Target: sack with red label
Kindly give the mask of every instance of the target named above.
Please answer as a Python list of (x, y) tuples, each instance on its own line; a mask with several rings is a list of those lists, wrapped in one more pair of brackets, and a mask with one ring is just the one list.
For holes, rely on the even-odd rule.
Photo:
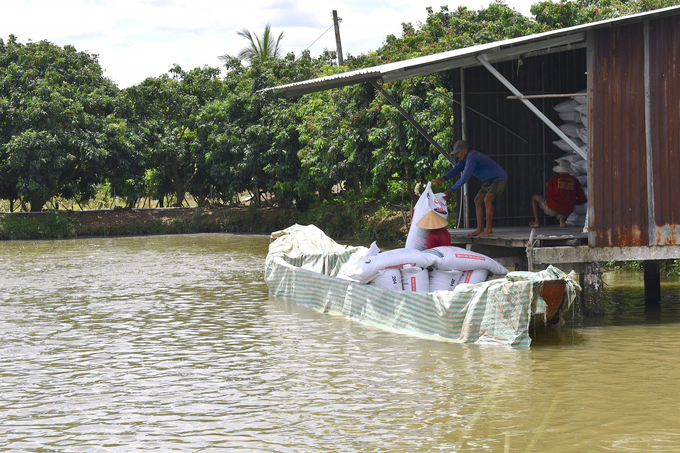
[(464, 271), (478, 269), (485, 269), (495, 275), (504, 275), (509, 272), (504, 266), (491, 258), (479, 253), (453, 246), (442, 246), (425, 250), (423, 253), (432, 255), (434, 258), (433, 263), (433, 267), (440, 269), (457, 270)]

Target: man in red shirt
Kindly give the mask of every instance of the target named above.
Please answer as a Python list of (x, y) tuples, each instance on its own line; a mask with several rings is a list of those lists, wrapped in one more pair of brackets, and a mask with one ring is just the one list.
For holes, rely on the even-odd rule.
[(534, 194), (532, 200), (532, 204), (534, 216), (534, 221), (529, 224), (532, 227), (539, 227), (539, 206), (547, 214), (555, 217), (559, 220), (561, 228), (566, 228), (566, 218), (573, 212), (575, 204), (581, 204), (587, 201), (582, 188), (577, 178), (569, 174), (572, 170), (571, 165), (567, 160), (561, 160), (558, 166), (553, 167), (553, 171), (559, 174), (553, 176), (548, 182), (545, 196)]

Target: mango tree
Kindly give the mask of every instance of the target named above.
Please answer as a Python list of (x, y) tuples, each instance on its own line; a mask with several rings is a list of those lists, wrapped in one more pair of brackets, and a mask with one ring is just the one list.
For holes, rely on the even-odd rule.
[(94, 195), (96, 186), (100, 181), (107, 154), (107, 130), (114, 121), (114, 100), (118, 93), (117, 87), (104, 76), (96, 56), (77, 51), (73, 46), (59, 47), (47, 41), (33, 42), (23, 45), (15, 37), (11, 34), (7, 43), (0, 39), (0, 168), (2, 197), (21, 197), (22, 203), (29, 202), (31, 211), (40, 211), (48, 200), (57, 195), (85, 202)]
[(209, 182), (198, 177), (201, 172), (205, 170), (205, 151), (196, 139), (197, 119), (202, 109), (222, 96), (223, 88), (219, 69), (210, 67), (198, 68), (185, 72), (178, 66), (174, 66), (167, 74), (154, 78), (148, 78), (139, 85), (124, 89), (121, 113), (125, 118), (129, 127), (133, 128), (136, 140), (146, 159), (146, 169), (155, 170), (168, 180), (174, 192), (175, 206), (182, 206), (186, 195), (192, 185), (198, 183), (207, 186)]

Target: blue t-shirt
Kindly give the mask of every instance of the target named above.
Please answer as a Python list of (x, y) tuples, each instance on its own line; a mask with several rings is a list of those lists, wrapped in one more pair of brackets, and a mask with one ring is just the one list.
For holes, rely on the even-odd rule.
[(495, 182), (505, 180), (508, 176), (504, 169), (497, 164), (493, 159), (483, 154), (473, 150), (469, 150), (465, 158), (460, 160), (451, 170), (444, 175), (444, 179), (448, 180), (462, 172), (462, 176), (451, 188), (452, 191), (456, 190), (468, 181), (472, 175), (486, 183), (492, 184)]

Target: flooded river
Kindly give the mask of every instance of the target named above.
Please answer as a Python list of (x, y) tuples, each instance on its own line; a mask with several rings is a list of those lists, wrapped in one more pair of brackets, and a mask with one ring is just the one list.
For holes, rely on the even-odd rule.
[(661, 312), (645, 313), (642, 278), (633, 272), (607, 273), (608, 310), (604, 317), (580, 319), (568, 314), (566, 326), (541, 333), (529, 349), (440, 343), (387, 333), (317, 313), (268, 296), (262, 270), (269, 240), (266, 236), (207, 234), (193, 235), (47, 241), (0, 242), (0, 451), (65, 452), (179, 451), (282, 452), (531, 452), (645, 452), (680, 451), (680, 285), (677, 280), (663, 281)]

